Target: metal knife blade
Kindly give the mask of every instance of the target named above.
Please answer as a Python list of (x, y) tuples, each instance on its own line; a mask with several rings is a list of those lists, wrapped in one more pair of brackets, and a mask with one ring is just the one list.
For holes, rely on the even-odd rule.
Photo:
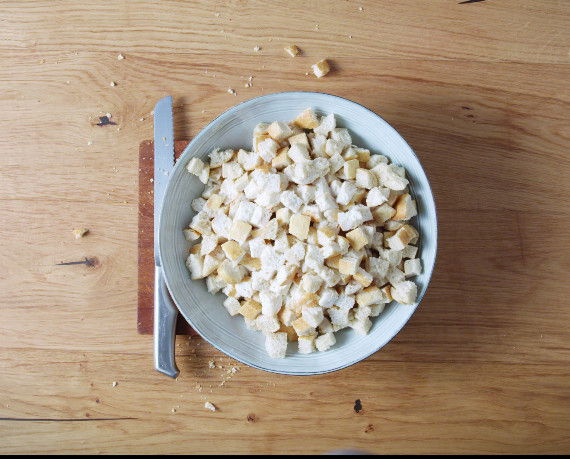
[(176, 366), (174, 348), (176, 323), (178, 311), (170, 296), (165, 282), (163, 270), (161, 266), (158, 235), (162, 202), (170, 174), (174, 166), (174, 140), (173, 127), (172, 96), (161, 99), (156, 105), (154, 112), (154, 245), (155, 267), (154, 300), (154, 365), (158, 371), (174, 378), (180, 373)]
[(158, 239), (159, 218), (164, 194), (169, 177), (174, 165), (174, 142), (173, 125), (172, 102), (172, 95), (162, 99), (156, 104), (154, 112), (154, 220), (154, 247), (155, 265), (160, 266)]

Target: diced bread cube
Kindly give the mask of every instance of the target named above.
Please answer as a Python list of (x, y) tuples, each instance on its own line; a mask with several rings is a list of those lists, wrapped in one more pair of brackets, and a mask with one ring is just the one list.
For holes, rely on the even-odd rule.
[(250, 221), (251, 224), (259, 228), (263, 227), (270, 220), (272, 213), (271, 211), (257, 204)]
[(344, 148), (342, 144), (336, 140), (332, 139), (327, 139), (326, 141), (325, 148), (325, 152), (329, 157), (336, 156), (340, 156), (342, 153)]
[(344, 257), (339, 260), (338, 270), (339, 269), (340, 274), (345, 274), (352, 275), (356, 274), (358, 266), (358, 261), (352, 258)]
[(306, 133), (304, 131), (300, 133), (292, 136), (287, 139), (287, 142), (288, 140), (290, 146), (292, 146), (297, 143), (301, 144), (304, 146), (308, 149), (310, 148), (310, 144)]
[(323, 309), (319, 306), (315, 306), (313, 307), (303, 307), (302, 312), (302, 319), (310, 326), (316, 328), (322, 321), (324, 317), (323, 313)]
[(329, 160), (330, 168), (330, 172), (334, 174), (342, 168), (344, 167), (345, 161), (341, 155), (339, 154), (335, 154), (330, 156)]
[(373, 209), (372, 214), (375, 222), (379, 225), (383, 225), (385, 221), (391, 219), (395, 213), (395, 210), (386, 203), (382, 203), (378, 208)]
[(286, 207), (277, 210), (276, 213), (276, 218), (280, 227), (282, 227), (288, 225), (290, 219), (291, 213), (290, 209)]
[(348, 205), (354, 196), (357, 190), (357, 188), (353, 183), (348, 181), (344, 181), (341, 186), (339, 190), (336, 198), (336, 202), (342, 205)]
[(402, 177), (395, 172), (389, 165), (384, 163), (380, 163), (371, 170), (378, 176), (378, 178), (381, 186), (387, 187), (393, 190), (404, 190), (408, 184), (408, 180)]
[(266, 335), (265, 346), (268, 353), (270, 357), (275, 358), (285, 358), (287, 349), (287, 333), (283, 332), (277, 332), (275, 333), (271, 333)]
[(283, 297), (270, 291), (260, 291), (260, 299), (262, 306), (262, 313), (265, 315), (275, 315), (281, 310), (283, 303)]
[(415, 283), (411, 281), (404, 281), (392, 286), (391, 291), (391, 295), (393, 299), (399, 303), (406, 305), (412, 304), (416, 301), (417, 293), (417, 287)]
[(231, 228), (229, 235), (229, 239), (236, 241), (241, 245), (243, 245), (249, 236), (252, 229), (252, 225), (239, 220), (235, 220)]
[(309, 335), (315, 333), (315, 328), (310, 325), (301, 317), (292, 322), (292, 326), (293, 326), (296, 332), (299, 337)]
[(217, 273), (220, 278), (229, 284), (234, 284), (239, 282), (243, 279), (246, 270), (241, 266), (236, 266), (229, 260), (225, 260), (218, 266)]
[(249, 255), (246, 252), (244, 256), (239, 263), (250, 271), (256, 271), (261, 269), (261, 260), (258, 258), (254, 258)]
[(409, 259), (404, 261), (404, 269), (405, 275), (406, 277), (410, 277), (415, 276), (421, 274), (422, 270), (421, 260), (419, 259)]
[(384, 230), (395, 232), (405, 225), (405, 221), (393, 220), (389, 220), (384, 223)]
[(379, 253), (381, 257), (389, 262), (390, 266), (395, 266), (399, 265), (402, 259), (403, 255), (402, 250), (386, 249)]
[(292, 191), (287, 190), (280, 194), (280, 200), (283, 205), (289, 209), (294, 212), (298, 212), (303, 204), (303, 200), (300, 198)]
[(320, 78), (328, 74), (330, 70), (330, 67), (326, 59), (323, 59), (317, 63), (312, 65), (313, 73), (318, 77), (316, 78)]
[(278, 170), (281, 170), (292, 164), (293, 162), (288, 155), (289, 148), (283, 147), (277, 151), (276, 157), (272, 159), (271, 166)]
[(350, 322), (350, 326), (354, 331), (357, 335), (367, 335), (371, 329), (372, 323), (369, 318), (366, 317), (361, 320), (355, 320)]
[(348, 231), (353, 229), (361, 225), (367, 221), (372, 220), (373, 216), (369, 208), (360, 204), (356, 204), (350, 208), (347, 212), (342, 212), (338, 214), (338, 222), (340, 226), (343, 231)]
[(355, 297), (351, 295), (344, 294), (340, 294), (334, 304), (339, 308), (348, 311), (354, 306), (355, 302)]
[(218, 243), (218, 236), (215, 234), (211, 234), (209, 235), (204, 235), (201, 244), (201, 249), (200, 253), (203, 257), (204, 256), (208, 254), (214, 250), (217, 247)]
[(301, 336), (298, 339), (298, 350), (300, 354), (308, 354), (313, 352), (316, 350), (315, 343), (316, 337), (319, 335), (316, 333), (311, 334), (313, 335)]
[(255, 292), (252, 285), (251, 277), (244, 277), (241, 282), (234, 284), (234, 287), (236, 291), (236, 297), (238, 298), (242, 297), (245, 298), (250, 299), (254, 296)]
[(308, 161), (311, 159), (308, 151), (307, 146), (301, 143), (293, 143), (289, 149), (287, 153), (289, 157), (294, 163), (298, 163)]
[(299, 52), (299, 50), (297, 46), (295, 45), (287, 45), (289, 46), (285, 46), (284, 49), (291, 57), (295, 57)]
[(209, 254), (203, 258), (202, 276), (210, 276), (219, 266), (220, 262), (221, 261)]
[(262, 314), (256, 317), (256, 324), (260, 331), (266, 335), (279, 331), (280, 327), (280, 323), (277, 317), (273, 315), (268, 315)]
[(248, 152), (242, 149), (238, 151), (237, 159), (238, 163), (242, 166), (244, 170), (249, 171), (255, 170), (261, 163), (261, 158), (258, 151)]
[(335, 242), (337, 235), (336, 231), (329, 227), (321, 227), (317, 229), (317, 240), (319, 245), (323, 246), (332, 243), (330, 242)]
[(267, 162), (271, 162), (275, 158), (277, 154), (277, 150), (279, 149), (279, 143), (271, 138), (267, 138), (261, 142), (257, 145), (257, 149), (261, 158)]
[(203, 258), (198, 254), (193, 254), (191, 253), (188, 257), (186, 261), (186, 266), (190, 271), (191, 275), (191, 279), (195, 280), (203, 278)]
[(232, 240), (233, 241), (228, 241), (221, 245), (222, 250), (223, 250), (227, 258), (231, 261), (236, 264), (240, 262), (243, 258), (246, 252), (243, 250), (237, 242)]
[(207, 164), (205, 164), (202, 170), (198, 176), (199, 180), (204, 184), (206, 184), (208, 183), (210, 168), (211, 167)]
[(205, 204), (207, 211), (210, 211), (217, 212), (220, 208), (222, 204), (222, 198), (217, 194), (212, 194), (208, 199)]
[(418, 238), (419, 234), (416, 229), (409, 225), (405, 225), (398, 230), (395, 234), (386, 241), (391, 249), (398, 250), (403, 250), (407, 244), (413, 241)]
[(217, 168), (230, 161), (233, 157), (235, 153), (234, 150), (229, 149), (225, 150), (220, 150), (219, 148), (215, 148), (209, 155), (210, 159), (210, 168)]
[(346, 161), (354, 160), (358, 160), (358, 155), (356, 151), (353, 147), (350, 147), (346, 149), (342, 155), (343, 159)]
[(395, 215), (393, 216), (393, 220), (408, 220), (413, 217), (417, 215), (417, 211), (416, 204), (409, 194), (405, 193), (397, 198), (394, 207), (396, 211)]
[(228, 178), (234, 180), (240, 177), (244, 174), (244, 170), (241, 165), (236, 162), (230, 162), (222, 164), (222, 178)]
[(380, 258), (372, 257), (367, 258), (368, 267), (368, 271), (375, 277), (379, 279), (384, 278), (387, 274), (390, 264), (388, 260)]
[(352, 295), (358, 292), (363, 289), (363, 285), (358, 282), (353, 278), (353, 279), (348, 282), (345, 286), (344, 289), (344, 293), (347, 295)]
[(336, 300), (338, 299), (339, 295), (336, 290), (335, 290), (331, 288), (326, 288), (321, 292), (319, 300), (319, 305), (325, 309), (333, 306)]
[(189, 227), (202, 235), (209, 235), (212, 233), (212, 229), (208, 215), (205, 211), (201, 211), (195, 215), (190, 223)]
[(206, 203), (206, 199), (203, 198), (203, 197), (199, 197), (192, 200), (191, 207), (195, 212), (199, 212), (202, 211)]
[(278, 313), (278, 317), (282, 324), (286, 326), (292, 326), (292, 323), (300, 317), (293, 310), (286, 307), (285, 307), (281, 309), (282, 310)]
[(359, 227), (346, 233), (346, 237), (349, 241), (352, 248), (357, 251), (361, 249), (368, 244), (370, 240), (368, 236), (363, 229), (363, 227)]
[(302, 112), (295, 118), (294, 123), (304, 129), (313, 129), (319, 126), (320, 123), (316, 114), (311, 108), (307, 108)]
[(353, 276), (354, 279), (364, 287), (367, 287), (372, 283), (373, 277), (372, 275), (361, 268), (357, 268), (356, 272)]
[(318, 337), (315, 342), (315, 345), (318, 350), (319, 351), (323, 352), (329, 349), (336, 344), (336, 338), (335, 338), (333, 333), (329, 332)]
[(268, 134), (270, 135), (272, 139), (279, 143), (283, 141), (289, 137), (294, 133), (287, 123), (279, 121), (274, 121), (276, 122), (271, 123), (267, 130)]
[(389, 188), (379, 187), (373, 187), (368, 193), (366, 199), (366, 205), (370, 207), (376, 207), (381, 205), (386, 202), (387, 202), (390, 192)]
[(326, 135), (319, 134), (315, 134), (314, 137), (309, 137), (309, 141), (311, 145), (312, 154), (317, 157), (328, 157), (325, 151), (327, 139)]
[(266, 140), (271, 138), (271, 137), (268, 133), (262, 134), (255, 134), (254, 132), (253, 141), (253, 151), (255, 152), (259, 152), (258, 148), (260, 143)]
[(411, 245), (407, 245), (402, 251), (402, 257), (412, 259), (416, 257), (418, 249), (416, 246)]
[(318, 291), (323, 283), (323, 279), (317, 275), (313, 273), (307, 273), (303, 275), (301, 282), (301, 287), (307, 292), (313, 293)]
[(388, 163), (388, 159), (386, 156), (379, 154), (375, 154), (371, 155), (369, 160), (366, 165), (368, 169), (372, 169), (376, 166), (381, 163), (385, 163), (386, 164)]
[(359, 168), (356, 171), (356, 183), (359, 187), (364, 188), (370, 190), (378, 186), (378, 180), (375, 174), (367, 169)]
[(335, 140), (341, 144), (343, 148), (349, 148), (352, 144), (352, 139), (348, 129), (342, 128), (333, 128), (330, 134), (331, 139)]
[(198, 176), (201, 174), (205, 166), (204, 162), (200, 159), (196, 157), (193, 157), (188, 163), (186, 167), (187, 170), (192, 174)]
[[(354, 150), (360, 163), (366, 163), (366, 166), (370, 158), (371, 155), (369, 150), (364, 148), (353, 147)], [(368, 166), (366, 167), (370, 169)]]
[(350, 159), (344, 163), (344, 175), (346, 179), (354, 180), (356, 177), (356, 172), (359, 167), (359, 163), (358, 159)]
[(319, 126), (318, 126), (313, 129), (314, 133), (326, 136), (336, 127), (336, 120), (333, 113), (328, 114), (328, 115), (321, 118)]
[(304, 259), (305, 255), (305, 248), (302, 242), (298, 242), (293, 244), (289, 250), (285, 254), (287, 262), (295, 265), (299, 265), (302, 260)]
[(255, 320), (262, 311), (262, 307), (260, 303), (252, 299), (248, 299), (242, 303), (239, 312), (245, 319), (250, 320)]
[(276, 239), (279, 227), (277, 220), (274, 218), (261, 228), (261, 236), (263, 239), (270, 240), (274, 240)]
[(240, 313), (239, 312), (241, 306), (240, 302), (236, 299), (232, 297), (228, 297), (224, 300), (223, 305), (231, 316), (235, 316)]
[(301, 240), (307, 239), (310, 223), (310, 217), (304, 215), (298, 214), (293, 214), (290, 221), (289, 228), (289, 233)]
[(270, 124), (268, 123), (258, 123), (254, 128), (253, 133), (254, 135), (258, 135), (267, 134), (267, 130)]
[(372, 304), (383, 302), (384, 298), (384, 294), (378, 287), (374, 286), (370, 286), (359, 292), (356, 296), (356, 301), (359, 306), (368, 306)]
[(201, 236), (201, 234), (196, 231), (189, 228), (187, 228), (183, 230), (183, 234), (184, 234), (186, 240), (190, 241), (194, 241), (198, 240)]

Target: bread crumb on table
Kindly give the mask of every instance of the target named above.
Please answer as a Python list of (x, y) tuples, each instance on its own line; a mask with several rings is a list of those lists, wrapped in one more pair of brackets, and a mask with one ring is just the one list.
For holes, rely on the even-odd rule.
[(205, 404), (205, 408), (210, 410), (212, 411), (216, 411), (216, 407), (210, 402), (206, 402)]
[(328, 74), (330, 70), (330, 66), (326, 59), (322, 59), (322, 60), (312, 66), (313, 71), (315, 75), (319, 78), (320, 78)]
[(285, 46), (284, 49), (291, 57), (295, 57), (299, 52), (299, 48), (295, 45), (288, 45), (290, 46)]
[(84, 228), (80, 228), (78, 229), (74, 229), (73, 232), (74, 236), (75, 234), (76, 239), (80, 239), (81, 238), (86, 234), (87, 234), (89, 230)]
[(119, 60), (123, 60), (126, 58), (121, 54), (119, 54), (117, 58)]

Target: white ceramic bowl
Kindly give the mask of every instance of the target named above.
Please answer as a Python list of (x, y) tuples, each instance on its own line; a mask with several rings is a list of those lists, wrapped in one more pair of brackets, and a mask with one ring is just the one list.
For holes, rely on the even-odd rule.
[[(266, 371), (295, 375), (313, 375), (339, 370), (362, 360), (379, 350), (399, 332), (414, 312), (426, 291), (435, 263), (437, 239), (436, 209), (429, 183), (417, 157), (405, 141), (388, 123), (368, 109), (349, 100), (328, 94), (308, 92), (286, 92), (267, 95), (249, 100), (233, 107), (208, 124), (188, 145), (172, 172), (164, 198), (160, 222), (159, 239), (161, 260), (168, 288), (181, 314), (202, 337), (223, 353), (245, 364)], [(289, 343), (286, 359), (272, 359), (266, 353), (263, 333), (248, 330), (241, 316), (231, 317), (222, 305), (225, 295), (221, 292), (214, 296), (206, 290), (205, 280), (191, 280), (185, 262), (191, 244), (185, 239), (182, 231), (190, 222), (194, 214), (191, 205), (192, 200), (201, 195), (204, 186), (197, 178), (186, 171), (186, 165), (194, 155), (204, 160), (214, 147), (251, 150), (253, 127), (260, 122), (291, 121), (306, 107), (311, 107), (320, 114), (335, 113), (338, 127), (349, 128), (355, 145), (367, 148), (373, 153), (381, 153), (397, 164), (404, 166), (407, 172), (412, 196), (417, 200), (418, 214), (413, 223), (420, 232), (418, 256), (422, 259), (423, 272), (413, 280), (418, 284), (417, 304), (406, 306), (391, 302), (379, 316), (372, 319), (373, 324), (368, 336), (358, 336), (349, 327), (334, 334), (338, 342), (329, 351), (298, 355), (296, 343)]]

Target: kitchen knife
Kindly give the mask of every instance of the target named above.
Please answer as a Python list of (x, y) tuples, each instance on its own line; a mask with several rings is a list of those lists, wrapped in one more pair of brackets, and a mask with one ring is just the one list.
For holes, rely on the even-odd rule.
[(154, 301), (154, 361), (155, 369), (164, 374), (173, 378), (178, 377), (179, 371), (175, 362), (175, 330), (178, 311), (168, 291), (160, 261), (158, 233), (162, 202), (167, 183), (175, 162), (174, 151), (173, 116), (172, 109), (172, 97), (168, 96), (160, 100), (156, 105), (154, 111), (154, 246), (155, 268)]

